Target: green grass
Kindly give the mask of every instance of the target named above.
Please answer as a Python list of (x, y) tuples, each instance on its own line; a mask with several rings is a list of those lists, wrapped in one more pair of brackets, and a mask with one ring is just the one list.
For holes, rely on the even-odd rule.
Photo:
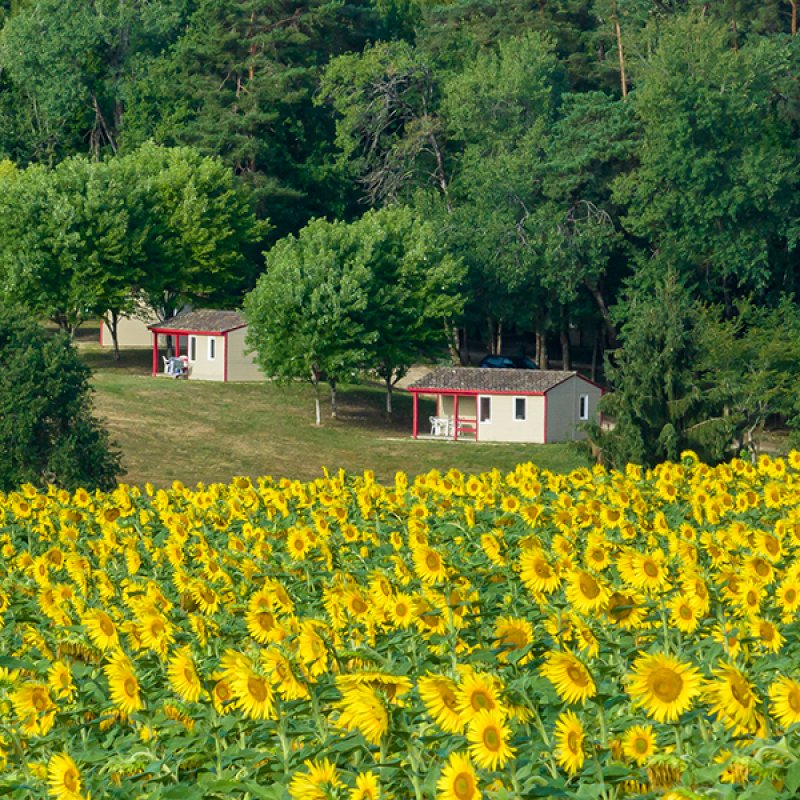
[[(234, 384), (174, 380), (150, 377), (150, 351), (123, 351), (120, 363), (116, 365), (109, 353), (89, 344), (82, 348), (83, 356), (94, 371), (95, 404), (98, 415), (104, 418), (122, 453), (126, 482), (166, 485), (177, 479), (188, 485), (230, 480), (234, 475), (288, 477), (306, 480), (320, 476), (324, 467), (359, 472), (372, 468), (380, 480), (391, 480), (398, 469), (414, 474), (435, 468), (443, 471), (453, 467), (464, 471), (509, 470), (521, 462), (532, 461), (543, 468), (563, 472), (588, 464), (586, 457), (571, 444), (531, 445), (412, 440), (412, 398), (403, 392), (395, 393), (395, 418), (388, 422), (383, 414), (384, 394), (378, 386), (343, 387), (339, 395), (339, 420), (325, 416), (321, 428), (314, 425), (313, 391), (308, 385)], [(435, 407), (421, 402), (419, 418), (426, 420)], [(323, 414), (329, 413), (328, 394), (324, 394)]]

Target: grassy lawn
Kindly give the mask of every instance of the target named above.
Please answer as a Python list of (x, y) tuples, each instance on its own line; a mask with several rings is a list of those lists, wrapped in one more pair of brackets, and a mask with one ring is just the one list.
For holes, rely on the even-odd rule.
[[(264, 475), (309, 479), (320, 476), (323, 467), (359, 472), (371, 468), (381, 480), (390, 480), (398, 469), (414, 474), (434, 468), (445, 471), (453, 466), (465, 471), (510, 470), (519, 462), (533, 461), (545, 469), (565, 471), (587, 464), (587, 459), (571, 445), (528, 445), (412, 440), (412, 398), (401, 391), (395, 395), (395, 419), (389, 423), (383, 415), (384, 395), (380, 388), (367, 386), (344, 387), (340, 393), (338, 421), (325, 417), (321, 428), (314, 426), (313, 393), (307, 385), (227, 384), (150, 377), (150, 351), (123, 351), (121, 363), (115, 364), (110, 354), (90, 344), (82, 346), (83, 357), (94, 370), (95, 403), (98, 415), (104, 418), (123, 455), (126, 482), (165, 485), (177, 479), (186, 483), (228, 481), (233, 475)], [(434, 412), (434, 407), (420, 403), (421, 420)]]

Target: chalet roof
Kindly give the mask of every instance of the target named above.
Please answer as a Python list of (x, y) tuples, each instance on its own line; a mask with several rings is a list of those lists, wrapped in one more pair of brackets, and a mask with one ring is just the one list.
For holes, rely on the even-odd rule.
[(544, 393), (578, 373), (574, 371), (478, 368), (460, 367), (462, 368), (438, 368), (409, 385), (408, 389), (413, 392), (423, 392), (429, 389), (433, 394), (438, 391), (496, 393), (514, 392), (525, 393)]
[(197, 309), (182, 312), (170, 318), (148, 326), (152, 330), (175, 330), (219, 334), (246, 326), (247, 322), (243, 314), (234, 310)]

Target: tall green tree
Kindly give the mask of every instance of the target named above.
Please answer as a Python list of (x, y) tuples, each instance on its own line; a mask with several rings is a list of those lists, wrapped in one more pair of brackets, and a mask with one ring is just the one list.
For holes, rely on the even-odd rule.
[(790, 66), (790, 51), (783, 43), (760, 40), (744, 45), (737, 51), (730, 47), (727, 32), (716, 21), (687, 15), (676, 19), (661, 32), (657, 50), (640, 68), (631, 102), (642, 130), (637, 166), (617, 181), (615, 198), (626, 207), (625, 228), (668, 262), (675, 264), (690, 281), (695, 282), (708, 300), (723, 302), (729, 307), (739, 290), (765, 290), (775, 279), (774, 269), (788, 258), (787, 226), (797, 187), (798, 152), (792, 127), (781, 113), (777, 89)]
[(612, 390), (601, 402), (601, 407), (613, 419), (613, 429), (607, 432), (594, 431), (605, 459), (619, 468), (628, 462), (651, 465), (667, 459), (676, 461), (683, 448), (698, 449), (705, 458), (718, 459), (724, 455), (728, 437), (726, 424), (703, 390), (698, 378), (698, 368), (702, 354), (703, 310), (673, 269), (660, 273), (649, 270), (638, 277), (617, 311), (622, 320), (620, 333), (622, 345), (609, 359), (606, 368), (606, 376)]
[(41, 488), (50, 482), (71, 489), (79, 487), (109, 489), (113, 487), (121, 470), (119, 457), (104, 426), (94, 417), (91, 400), (90, 373), (64, 334), (51, 335), (24, 314), (0, 308), (0, 402), (0, 490), (8, 491), (27, 481)]
[(395, 206), (369, 212), (349, 226), (357, 242), (357, 257), (369, 270), (368, 300), (364, 324), (371, 337), (363, 367), (373, 370), (382, 378), (386, 391), (386, 414), (392, 416), (392, 395), (394, 386), (420, 358), (433, 355), (447, 342), (448, 332), (463, 310), (464, 299), (460, 293), (464, 272), (460, 262), (449, 254), (439, 241), (435, 226), (429, 221), (422, 220), (408, 207)]
[(369, 349), (378, 333), (367, 328), (365, 317), (369, 297), (370, 269), (358, 255), (359, 242), (345, 223), (315, 219), (303, 228), (298, 235), (281, 239), (266, 255), (266, 270), (246, 298), (244, 308), (248, 320), (247, 343), (265, 374), (286, 380), (299, 379), (310, 381), (314, 388), (316, 425), (321, 425), (320, 382), (328, 381), (332, 394), (332, 416), (336, 417), (336, 389), (338, 382), (351, 375), (365, 363)]

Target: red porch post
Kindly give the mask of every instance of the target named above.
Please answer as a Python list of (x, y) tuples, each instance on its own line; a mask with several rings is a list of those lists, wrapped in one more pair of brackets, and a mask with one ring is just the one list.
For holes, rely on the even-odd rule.
[(153, 343), (152, 366), (152, 376), (157, 376), (158, 358), (158, 333), (155, 331), (153, 331)]
[(413, 438), (416, 439), (418, 438), (418, 393), (414, 391), (413, 396)]
[(458, 438), (459, 418), (458, 414), (459, 404), (459, 394), (454, 394), (454, 427), (453, 438), (456, 442)]

